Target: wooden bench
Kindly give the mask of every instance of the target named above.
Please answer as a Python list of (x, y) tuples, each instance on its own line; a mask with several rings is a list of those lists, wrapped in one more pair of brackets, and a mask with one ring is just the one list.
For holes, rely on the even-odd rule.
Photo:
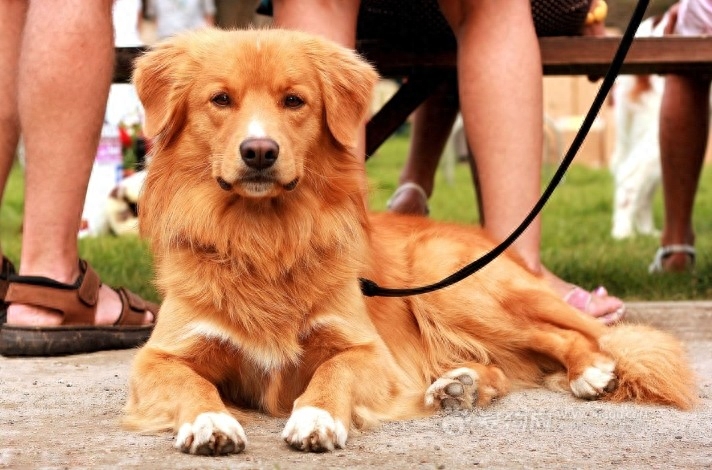
[[(390, 49), (384, 43), (361, 41), (356, 48), (377, 67), (383, 77), (407, 79), (397, 92), (367, 124), (367, 155), (372, 155), (380, 146), (432, 92), (446, 77), (452, 74), (456, 67), (455, 51), (440, 53), (412, 53)], [(712, 37), (693, 37), (667, 36), (636, 38), (626, 58), (621, 73), (628, 74), (712, 74)], [(601, 77), (605, 74), (618, 46), (620, 37), (546, 37), (539, 39), (544, 75), (580, 75)], [(133, 59), (142, 52), (143, 48), (117, 48), (114, 82), (126, 82), (130, 80)]]

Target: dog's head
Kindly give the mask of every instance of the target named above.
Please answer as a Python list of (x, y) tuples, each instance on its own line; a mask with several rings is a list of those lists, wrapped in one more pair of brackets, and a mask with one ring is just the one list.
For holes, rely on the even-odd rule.
[[(332, 175), (320, 167), (329, 162), (318, 162), (333, 153), (323, 151), (327, 146), (342, 150), (336, 153), (356, 160), (351, 151), (358, 140), (358, 130), (364, 122), (377, 76), (373, 69), (352, 51), (322, 39), (299, 32), (276, 30), (225, 31), (208, 29), (179, 36), (162, 43), (136, 61), (134, 82), (146, 112), (145, 133), (155, 139), (154, 161), (150, 165), (193, 168), (195, 178), (208, 177), (216, 190), (243, 198), (262, 199), (280, 197), (296, 188), (311, 176), (324, 178)], [(170, 156), (171, 162), (159, 162)], [(165, 151), (177, 147), (179, 152)], [(208, 167), (209, 174), (200, 171)]]

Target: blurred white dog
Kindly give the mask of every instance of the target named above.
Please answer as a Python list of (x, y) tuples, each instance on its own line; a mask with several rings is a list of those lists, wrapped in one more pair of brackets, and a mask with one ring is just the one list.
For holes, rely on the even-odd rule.
[[(661, 178), (659, 138), (659, 120), (664, 78), (654, 75), (631, 76), (622, 75), (617, 78), (613, 93), (616, 134), (615, 144), (610, 167), (615, 179), (615, 186), (612, 233), (613, 238), (622, 239), (640, 234), (645, 235), (656, 235), (652, 210), (652, 200)], [(638, 29), (637, 36), (662, 36), (666, 21), (666, 17), (645, 19)]]
[(137, 206), (138, 198), (146, 177), (146, 171), (139, 171), (123, 179), (111, 192), (106, 202), (105, 213), (107, 219), (110, 232), (116, 235), (138, 235), (138, 229)]

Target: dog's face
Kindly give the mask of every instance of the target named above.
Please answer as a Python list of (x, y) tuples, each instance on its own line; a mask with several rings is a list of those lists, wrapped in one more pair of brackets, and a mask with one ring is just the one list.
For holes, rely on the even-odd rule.
[[(347, 149), (355, 146), (359, 128), (364, 121), (376, 75), (372, 68), (347, 49), (302, 33), (274, 30), (232, 31), (205, 30), (180, 36), (163, 43), (137, 61), (134, 81), (146, 111), (145, 131), (149, 137), (155, 137), (158, 150), (154, 156), (173, 155), (172, 166), (190, 165), (198, 178), (205, 176), (215, 188), (233, 195), (253, 199), (274, 198), (296, 189), (311, 171), (318, 172), (319, 151), (326, 145)], [(192, 156), (160, 151), (189, 139)], [(189, 147), (180, 144), (181, 151)]]

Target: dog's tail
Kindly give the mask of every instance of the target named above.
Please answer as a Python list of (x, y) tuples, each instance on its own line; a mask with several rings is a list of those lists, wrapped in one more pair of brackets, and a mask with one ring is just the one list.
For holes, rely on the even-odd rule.
[(694, 374), (690, 367), (685, 350), (681, 342), (669, 334), (644, 325), (623, 324), (609, 329), (598, 339), (601, 349), (612, 356), (617, 362), (616, 373), (618, 381), (618, 388), (606, 397), (610, 401), (632, 401), (644, 403), (669, 405), (685, 410), (692, 408), (697, 400), (697, 389)]

